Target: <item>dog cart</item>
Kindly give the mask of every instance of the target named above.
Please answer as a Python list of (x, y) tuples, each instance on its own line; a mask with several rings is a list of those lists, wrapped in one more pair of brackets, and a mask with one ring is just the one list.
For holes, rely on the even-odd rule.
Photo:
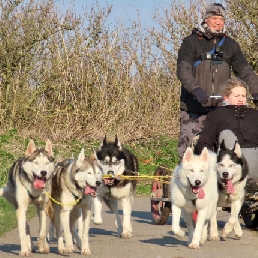
[(253, 229), (257, 229), (258, 227), (258, 182), (251, 178), (250, 177), (247, 181), (246, 188), (246, 193), (244, 202), (240, 211), (240, 216), (242, 217), (245, 224), (247, 228)]
[(170, 187), (170, 178), (163, 178), (163, 176), (170, 176), (171, 172), (168, 168), (164, 166), (159, 166), (154, 173), (154, 176), (160, 176), (160, 180), (158, 179), (154, 180), (152, 184), (151, 191), (151, 211), (155, 225), (162, 225), (166, 224), (168, 218), (171, 212), (171, 201), (170, 192), (171, 194)]

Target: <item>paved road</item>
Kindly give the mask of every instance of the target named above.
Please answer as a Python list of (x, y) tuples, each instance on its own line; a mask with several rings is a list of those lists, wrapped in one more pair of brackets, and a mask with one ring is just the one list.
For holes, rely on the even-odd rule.
[[(146, 197), (136, 197), (134, 204), (134, 210), (132, 214), (133, 226), (133, 231), (134, 237), (129, 240), (117, 238), (116, 229), (114, 223), (113, 216), (104, 206), (103, 221), (103, 225), (96, 226), (92, 222), (92, 227), (90, 231), (90, 246), (93, 258), (104, 258), (108, 257), (113, 258), (216, 258), (220, 257), (233, 258), (258, 257), (258, 233), (244, 229), (244, 237), (240, 240), (235, 238), (233, 233), (225, 241), (214, 242), (208, 241), (197, 250), (192, 250), (187, 248), (187, 236), (182, 240), (174, 236), (171, 231), (171, 215), (169, 218), (166, 225), (154, 225), (152, 221), (152, 216), (150, 212), (150, 199)], [(18, 230), (14, 229), (0, 238), (0, 258), (18, 257), (20, 247), (18, 234)], [(58, 255), (56, 242), (50, 244), (51, 253), (47, 255), (33, 252), (32, 257), (46, 257), (51, 258), (58, 257), (81, 257), (80, 252), (76, 249), (75, 253), (68, 255)], [(30, 221), (31, 231), (33, 239), (36, 240), (38, 229), (38, 220), (35, 218)], [(219, 211), (219, 221), (220, 231), (228, 217), (228, 213), (223, 211)]]

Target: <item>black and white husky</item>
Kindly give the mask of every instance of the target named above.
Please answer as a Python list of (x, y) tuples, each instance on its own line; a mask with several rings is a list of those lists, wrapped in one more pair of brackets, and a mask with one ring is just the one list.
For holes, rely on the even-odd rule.
[(239, 222), (239, 215), (241, 207), (244, 201), (245, 195), (245, 188), (247, 180), (248, 168), (245, 158), (241, 154), (240, 145), (236, 142), (232, 150), (225, 147), (224, 139), (220, 145), (220, 150), (218, 154), (217, 161), (218, 186), (219, 190), (219, 194), (218, 207), (230, 207), (231, 211), (229, 221), (225, 224), (222, 235), (223, 237), (227, 237), (233, 229), (235, 233), (236, 237), (242, 238), (243, 232)]
[(38, 244), (39, 251), (42, 253), (49, 253), (49, 247), (46, 241), (47, 224), (46, 209), (49, 198), (44, 192), (45, 190), (51, 193), (52, 185), (52, 178), (55, 166), (54, 157), (51, 141), (47, 140), (45, 147), (46, 148), (38, 149), (32, 139), (29, 143), (24, 157), (22, 157), (15, 161), (9, 172), (7, 187), (0, 189), (0, 196), (4, 196), (9, 202), (13, 204), (16, 210), (16, 214), (18, 223), (19, 234), (21, 242), (21, 249), (20, 256), (30, 256), (31, 252), (35, 251), (33, 243), (30, 237), (29, 225), (27, 224), (26, 217), (26, 212), (29, 204), (35, 204), (39, 215), (40, 221), (39, 229), (40, 229)]
[[(96, 153), (97, 160), (101, 167), (104, 175), (110, 175), (109, 178), (104, 179), (104, 184), (97, 189), (97, 196), (94, 200), (94, 211), (93, 222), (96, 224), (102, 224), (102, 218), (101, 214), (102, 208), (102, 200), (104, 200), (107, 205), (114, 214), (119, 236), (126, 239), (132, 238), (131, 214), (132, 210), (133, 198), (136, 186), (136, 181), (122, 180), (118, 176), (125, 175), (136, 175), (138, 171), (138, 161), (134, 154), (122, 146), (116, 136), (114, 142), (107, 142), (105, 137)], [(120, 199), (123, 211), (123, 228), (118, 213), (118, 201)]]

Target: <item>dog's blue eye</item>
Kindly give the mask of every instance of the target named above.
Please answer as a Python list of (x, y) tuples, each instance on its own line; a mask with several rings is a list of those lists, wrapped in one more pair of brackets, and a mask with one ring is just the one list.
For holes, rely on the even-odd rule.
[(115, 165), (117, 165), (121, 162), (118, 160), (112, 163)]
[(228, 167), (234, 167), (235, 165), (236, 164), (232, 164)]
[(32, 162), (37, 165), (40, 164), (36, 161)]

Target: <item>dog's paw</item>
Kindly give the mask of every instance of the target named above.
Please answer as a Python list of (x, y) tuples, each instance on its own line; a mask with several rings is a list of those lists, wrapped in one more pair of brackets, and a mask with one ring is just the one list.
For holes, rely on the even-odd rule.
[(243, 232), (240, 232), (236, 233), (235, 231), (235, 236), (238, 238), (242, 238), (243, 234)]
[(96, 220), (93, 216), (92, 220), (95, 225), (101, 225), (103, 222), (101, 218), (98, 219), (97, 217)]
[(81, 255), (91, 255), (91, 252), (89, 248), (85, 248), (81, 251)]
[(233, 229), (233, 224), (232, 224), (228, 222), (229, 223), (226, 223), (223, 229), (222, 234), (223, 238), (227, 237), (232, 231)]
[(236, 223), (234, 227), (235, 236), (238, 238), (241, 238), (243, 236), (243, 232), (241, 227), (239, 223)]
[(128, 233), (122, 233), (121, 236), (122, 239), (131, 239), (133, 236), (131, 232), (126, 232)]
[(73, 247), (68, 247), (65, 249), (65, 253), (73, 253), (74, 249), (73, 251)]
[(59, 254), (65, 254), (66, 253), (66, 249), (65, 248), (61, 248), (59, 249), (58, 250)]
[(50, 251), (49, 246), (46, 242), (44, 245), (40, 245), (38, 246), (38, 250), (41, 254), (42, 253), (48, 254)]
[(214, 236), (210, 236), (209, 239), (211, 241), (220, 241), (220, 239), (219, 235), (212, 235)]
[(180, 229), (181, 230), (175, 231), (174, 230), (174, 234), (180, 238), (184, 238), (185, 234), (185, 232)]
[(227, 229), (225, 226), (222, 231), (222, 237), (225, 238), (231, 233), (231, 230), (227, 230)]
[(199, 249), (199, 245), (197, 244), (192, 243), (188, 245), (188, 248), (193, 249)]
[(27, 251), (21, 251), (19, 254), (19, 256), (24, 257), (30, 257), (31, 256), (31, 252)]
[(207, 239), (207, 237), (203, 237), (205, 238), (201, 238), (200, 242), (200, 246), (201, 244), (202, 246)]

